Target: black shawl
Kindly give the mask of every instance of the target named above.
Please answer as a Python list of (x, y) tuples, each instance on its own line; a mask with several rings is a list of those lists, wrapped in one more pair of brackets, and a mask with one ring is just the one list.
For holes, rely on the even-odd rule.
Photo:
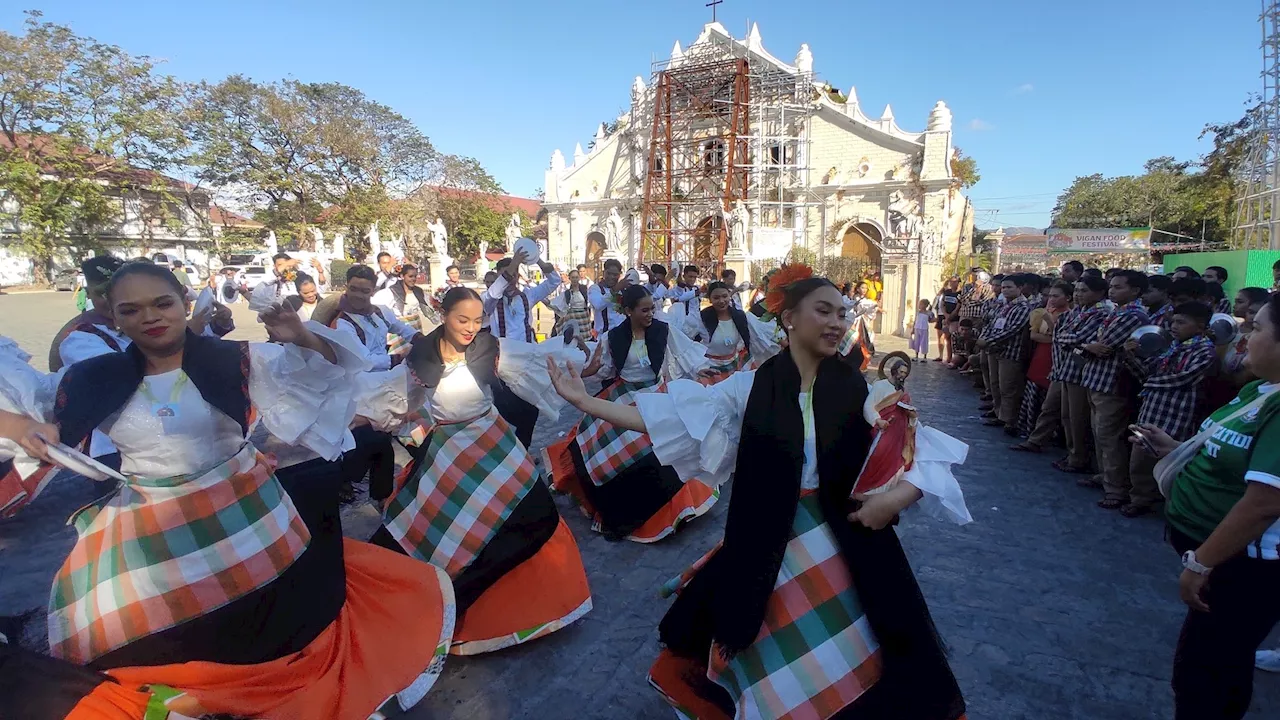
[[(91, 358), (70, 366), (60, 382), (55, 403), (55, 414), (62, 442), (73, 447), (79, 444), (106, 419), (121, 409), (137, 390), (144, 378), (145, 358), (135, 342), (123, 351)], [(187, 330), (181, 367), (206, 402), (240, 424), (242, 431), (247, 434), (251, 408), (248, 392), (250, 357), (248, 343), (196, 335)]]
[[(750, 354), (750, 333), (745, 313), (741, 310), (732, 306), (728, 307), (730, 318), (733, 322), (745, 348)], [(701, 319), (708, 332), (708, 343), (712, 340), (719, 323), (718, 317), (714, 307), (709, 307), (701, 310)]]
[[(832, 356), (820, 364), (812, 395), (817, 442), (820, 507), (835, 536), (872, 629), (881, 644), (883, 676), (854, 706), (871, 718), (911, 718), (915, 720), (953, 720), (964, 712), (963, 699), (948, 665), (925, 602), (892, 526), (875, 532), (846, 520), (857, 507), (850, 494), (870, 447), (872, 432), (860, 411), (869, 391), (860, 372)], [(703, 658), (712, 639), (731, 653), (747, 648), (758, 636), (790, 535), (799, 499), (803, 461), (803, 420), (799, 403), (800, 375), (788, 349), (766, 362), (757, 372), (745, 413), (723, 546), (681, 594), (659, 627), (663, 642), (679, 654)]]
[[(407, 363), (419, 382), (426, 388), (435, 388), (443, 377), (444, 363), (439, 347), (440, 342), (443, 337), (444, 327), (440, 325), (425, 336), (415, 336), (412, 348), (407, 359)], [(481, 387), (492, 386), (498, 382), (496, 371), (500, 346), (498, 338), (489, 333), (478, 333), (464, 352), (465, 361), (474, 378)]]
[[(399, 307), (403, 310), (407, 296), (407, 289), (402, 280), (390, 286), (390, 291)], [(426, 307), (427, 303), (423, 291), (420, 287), (415, 286), (411, 289), (417, 300), (420, 307)]]
[[(655, 319), (645, 331), (645, 340), (652, 370), (656, 377), (660, 379), (668, 343), (670, 327), (664, 322)], [(633, 331), (629, 316), (624, 322), (607, 333), (608, 345), (616, 376), (620, 377), (627, 358), (633, 338)]]

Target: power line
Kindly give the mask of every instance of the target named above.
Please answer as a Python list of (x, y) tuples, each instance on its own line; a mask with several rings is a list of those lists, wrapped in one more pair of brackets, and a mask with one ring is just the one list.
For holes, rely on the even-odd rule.
[(970, 198), (970, 201), (979, 202), (999, 200), (1022, 199), (1052, 196), (1056, 196), (1060, 194), (1059, 192), (1048, 192), (1044, 193), (1010, 196), (990, 197), (978, 198)]

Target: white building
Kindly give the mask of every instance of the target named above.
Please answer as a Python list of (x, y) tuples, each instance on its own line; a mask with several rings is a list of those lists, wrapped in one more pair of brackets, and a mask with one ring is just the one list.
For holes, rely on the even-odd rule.
[(745, 39), (734, 39), (719, 23), (710, 23), (687, 50), (677, 42), (669, 59), (655, 65), (649, 81), (637, 76), (632, 88), (630, 109), (610, 127), (600, 125), (588, 152), (579, 143), (569, 160), (557, 149), (545, 176), (545, 205), (550, 259), (563, 264), (596, 263), (615, 256), (627, 265), (650, 262), (736, 268), (741, 279), (752, 267), (775, 264), (794, 247), (805, 247), (821, 257), (843, 256), (869, 270), (883, 273), (885, 330), (901, 331), (912, 321), (917, 297), (933, 298), (941, 280), (941, 257), (972, 237), (972, 213), (952, 174), (952, 113), (940, 100), (930, 112), (923, 131), (903, 131), (887, 106), (876, 120), (864, 113), (853, 88), (844, 95), (815, 80), (813, 56), (804, 44), (789, 64), (768, 53), (755, 25)]

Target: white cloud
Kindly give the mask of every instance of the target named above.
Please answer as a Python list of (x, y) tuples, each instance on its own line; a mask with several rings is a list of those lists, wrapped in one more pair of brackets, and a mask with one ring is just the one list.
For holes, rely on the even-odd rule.
[(969, 122), (967, 126), (969, 130), (978, 132), (994, 130), (994, 125), (989, 122), (979, 118), (975, 118)]
[(1026, 94), (1034, 91), (1034, 85), (1031, 83), (1025, 83), (1018, 86), (1013, 90), (1013, 94)]

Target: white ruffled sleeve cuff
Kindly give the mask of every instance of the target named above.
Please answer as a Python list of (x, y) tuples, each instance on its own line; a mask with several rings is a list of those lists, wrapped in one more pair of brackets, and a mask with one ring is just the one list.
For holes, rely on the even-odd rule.
[(520, 398), (536, 406), (542, 415), (553, 421), (557, 420), (565, 404), (552, 386), (546, 366), (546, 359), (551, 357), (558, 366), (565, 367), (568, 362), (572, 362), (580, 369), (588, 359), (575, 344), (565, 345), (562, 337), (552, 337), (541, 343), (531, 343), (504, 338), (500, 339), (500, 347), (497, 375)]
[(735, 467), (743, 415), (754, 378), (754, 371), (740, 371), (717, 385), (706, 387), (692, 380), (678, 380), (668, 383), (666, 392), (642, 392), (635, 395), (636, 406), (644, 421), (655, 455), (662, 464), (672, 466), (683, 482), (696, 478), (716, 488), (731, 477)]
[(65, 370), (52, 374), (40, 372), (28, 364), (30, 356), (9, 338), (0, 336), (0, 409), (25, 415), (45, 423), (52, 419), (57, 386)]
[(693, 340), (683, 332), (668, 332), (668, 344), (665, 365), (668, 373), (672, 379), (685, 378), (692, 378), (702, 369), (706, 367), (709, 363), (706, 357), (706, 346)]
[(373, 427), (384, 432), (395, 432), (409, 421), (413, 414), (425, 415), (425, 390), (413, 379), (405, 363), (390, 370), (359, 373), (353, 378), (356, 401), (356, 415), (367, 418)]
[(972, 522), (973, 518), (967, 509), (962, 491), (950, 467), (965, 462), (969, 448), (965, 443), (935, 429), (917, 424), (915, 454), (912, 467), (904, 476), (905, 480), (921, 490), (923, 497), (907, 511), (915, 509), (932, 518), (946, 520), (962, 525)]
[(287, 444), (305, 446), (326, 460), (336, 460), (341, 454), (348, 427), (355, 414), (356, 404), (353, 376), (368, 367), (367, 360), (344, 335), (309, 321), (305, 325), (328, 343), (334, 350), (338, 363), (331, 363), (317, 352), (290, 344), (254, 343), (250, 345), (251, 364), (249, 394), (263, 424), (270, 433)]
[(776, 323), (764, 323), (753, 314), (749, 312), (745, 314), (750, 335), (749, 342), (749, 349), (753, 360), (757, 367), (780, 352), (780, 346), (774, 337), (777, 329)]

